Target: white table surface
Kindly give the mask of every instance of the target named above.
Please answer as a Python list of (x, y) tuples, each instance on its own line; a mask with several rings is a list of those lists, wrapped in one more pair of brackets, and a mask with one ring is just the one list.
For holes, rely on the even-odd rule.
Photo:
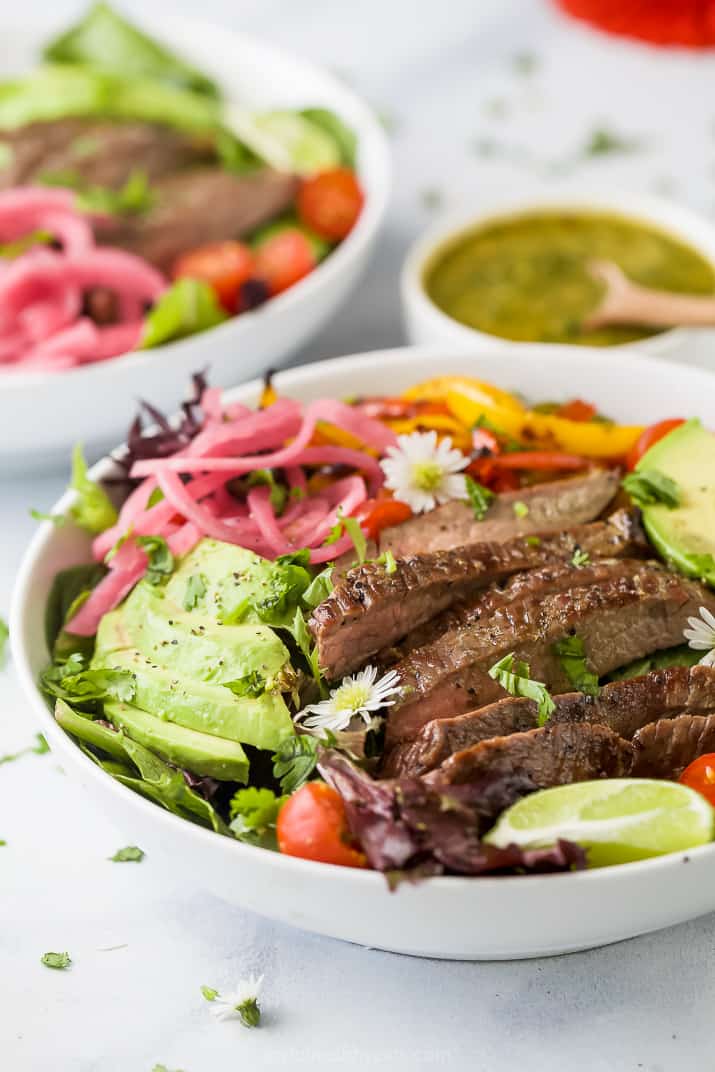
[[(156, 1062), (185, 1072), (299, 1068), (467, 1069), (488, 1072), (517, 1069), (688, 1071), (715, 1068), (713, 917), (594, 952), (534, 962), (473, 964), (421, 961), (345, 945), (277, 926), (205, 895), (188, 859), (184, 881), (170, 880), (151, 856), (139, 864), (114, 864), (106, 860), (118, 847), (141, 840), (136, 831), (114, 829), (50, 756), (28, 755), (0, 771), (0, 916), (0, 1068), (5, 1072), (150, 1072)], [(401, 342), (396, 273), (408, 241), (430, 220), (435, 192), (445, 208), (482, 203), (501, 190), (564, 184), (667, 191), (710, 214), (715, 206), (715, 113), (712, 109), (715, 57), (656, 52), (597, 37), (559, 20), (538, 0), (452, 0), (439, 4), (406, 0), (291, 0), (202, 0), (200, 12), (217, 21), (259, 33), (338, 69), (392, 121), (396, 172), (392, 211), (376, 257), (354, 299), (302, 356), (311, 359)], [(64, 484), (64, 474), (29, 481), (0, 481), (0, 614), (7, 615), (14, 571), (33, 527), (27, 507), (48, 508)], [(215, 1024), (198, 989), (202, 983), (228, 988), (248, 971), (265, 972), (264, 1027), (251, 1033), (236, 1023)], [(0, 680), (0, 755), (30, 743), (34, 728), (9, 666)], [(642, 152), (581, 162), (555, 175), (549, 163), (568, 161), (597, 124), (643, 139)], [(43, 951), (68, 949), (74, 962), (70, 972), (51, 972), (39, 963)], [(473, 144), (489, 137), (510, 148), (513, 160), (480, 157)], [(529, 78), (514, 71), (513, 55), (532, 51), (542, 62)], [(154, 9), (197, 11), (194, 4), (154, 0)], [(41, 18), (47, 0), (25, 0), (23, 10)], [(55, 0), (52, 19), (73, 12), (75, 4)], [(708, 346), (698, 360), (710, 362)], [(141, 12), (139, 0), (125, 6)]]

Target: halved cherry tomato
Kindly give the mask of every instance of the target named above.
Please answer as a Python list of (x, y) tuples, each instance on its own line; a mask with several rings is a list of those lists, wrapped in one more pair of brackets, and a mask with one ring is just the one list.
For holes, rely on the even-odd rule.
[(280, 851), (291, 856), (342, 866), (363, 868), (367, 866), (366, 856), (359, 849), (348, 828), (343, 800), (335, 789), (321, 782), (309, 782), (293, 794), (280, 810), (277, 821), (277, 838)]
[(512, 452), (499, 455), (495, 460), (495, 465), (501, 469), (524, 470), (577, 470), (587, 468), (590, 464), (588, 459), (575, 455), (556, 452), (534, 451), (525, 451), (521, 452)]
[(628, 470), (633, 470), (642, 456), (656, 443), (670, 432), (684, 423), (684, 418), (662, 420), (648, 427), (644, 430), (626, 457), (626, 465)]
[(346, 237), (358, 219), (364, 202), (364, 195), (355, 175), (349, 168), (339, 167), (318, 174), (304, 181), (297, 195), (297, 210), (301, 222), (324, 238), (333, 241), (338, 241)]
[(237, 298), (239, 287), (255, 274), (254, 256), (250, 248), (242, 242), (228, 240), (205, 244), (183, 254), (174, 262), (171, 273), (174, 279), (185, 277), (202, 280), (210, 284), (221, 303), (228, 312), (233, 313), (237, 312)]
[(708, 753), (697, 758), (687, 766), (679, 778), (679, 782), (697, 791), (708, 800), (711, 804), (715, 805), (715, 753)]
[(312, 271), (317, 263), (312, 247), (304, 234), (296, 228), (284, 230), (266, 239), (257, 249), (255, 255), (255, 275), (265, 280), (272, 295), (283, 292)]
[(596, 406), (581, 399), (576, 398), (560, 406), (556, 411), (557, 416), (575, 421), (579, 421), (583, 422), (591, 420), (597, 414), (597, 410)]
[(406, 503), (390, 498), (365, 500), (358, 508), (355, 514), (360, 521), (362, 527), (369, 539), (376, 540), (383, 529), (400, 524), (412, 517), (412, 510)]

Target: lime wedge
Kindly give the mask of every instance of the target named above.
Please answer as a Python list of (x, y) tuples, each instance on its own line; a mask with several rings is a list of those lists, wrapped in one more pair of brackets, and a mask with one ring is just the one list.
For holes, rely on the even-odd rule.
[(251, 113), (230, 104), (226, 117), (229, 128), (251, 149), (260, 157), (276, 169), (307, 175), (339, 166), (342, 158), (340, 147), (334, 138), (317, 124), (296, 112), (282, 111)]
[(562, 786), (537, 792), (520, 800), (505, 812), (483, 840), (500, 848), (511, 843), (521, 846), (538, 847), (554, 844), (558, 838), (570, 839), (587, 849), (589, 866), (596, 867), (619, 864), (695, 847), (711, 841), (715, 835), (715, 810), (698, 792), (677, 783), (645, 779), (606, 779)]

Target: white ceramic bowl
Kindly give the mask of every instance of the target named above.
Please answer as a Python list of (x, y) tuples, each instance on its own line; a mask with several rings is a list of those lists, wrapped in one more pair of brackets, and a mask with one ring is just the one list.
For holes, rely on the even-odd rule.
[[(715, 844), (645, 862), (580, 873), (527, 877), (437, 878), (390, 893), (380, 874), (307, 862), (234, 842), (173, 816), (114, 781), (87, 758), (55, 722), (37, 688), (36, 678), (48, 659), (43, 630), (44, 609), (52, 577), (60, 569), (89, 559), (88, 536), (68, 526), (56, 528), (45, 522), (32, 540), (17, 578), (10, 627), (15, 665), (29, 705), (67, 774), (83, 783), (95, 802), (146, 849), (180, 872), (191, 862), (191, 870), (211, 892), (233, 903), (305, 929), (387, 950), (442, 958), (497, 959), (550, 955), (604, 944), (677, 923), (715, 909)], [(519, 390), (535, 399), (583, 396), (617, 419), (646, 423), (678, 414), (696, 415), (715, 426), (715, 394), (711, 374), (627, 353), (558, 346), (534, 346), (531, 360), (525, 362), (522, 348), (451, 357), (444, 347), (410, 348), (364, 354), (287, 371), (277, 378), (280, 391), (305, 401), (323, 395), (342, 397), (375, 388), (392, 394), (438, 371), (473, 374)], [(260, 387), (256, 381), (231, 392), (232, 399), (254, 404)], [(95, 468), (95, 476), (108, 472), (106, 461)], [(66, 498), (54, 507), (57, 512), (67, 506)]]
[[(574, 212), (606, 211), (657, 227), (690, 245), (715, 267), (715, 225), (708, 219), (672, 201), (652, 195), (587, 191), (581, 194), (562, 192), (525, 197), (512, 194), (482, 207), (476, 212), (456, 215), (442, 220), (415, 241), (408, 251), (401, 274), (401, 294), (404, 323), (409, 341), (416, 344), (439, 342), (476, 347), (481, 350), (513, 348), (515, 343), (464, 325), (441, 310), (427, 294), (424, 284), (425, 270), (461, 235), (486, 224), (540, 211), (561, 209)], [(693, 330), (677, 328), (631, 343), (604, 348), (619, 351), (635, 346), (640, 353), (675, 358), (686, 355), (694, 334)], [(526, 348), (537, 344), (521, 343)]]
[[(0, 374), (0, 473), (37, 469), (60, 462), (73, 442), (80, 440), (95, 453), (122, 438), (136, 409), (137, 396), (153, 399), (156, 404), (175, 405), (192, 372), (209, 365), (211, 382), (220, 386), (241, 382), (281, 363), (319, 330), (350, 291), (364, 267), (384, 217), (390, 185), (390, 162), (385, 135), (374, 113), (336, 77), (284, 51), (246, 35), (191, 19), (150, 16), (148, 9), (141, 25), (208, 71), (222, 84), (227, 95), (257, 109), (319, 105), (335, 110), (354, 130), (358, 138), (358, 171), (367, 196), (361, 217), (348, 238), (308, 277), (261, 308), (187, 340), (59, 374)], [(52, 30), (46, 24), (36, 29), (0, 27), (0, 75), (32, 68)]]

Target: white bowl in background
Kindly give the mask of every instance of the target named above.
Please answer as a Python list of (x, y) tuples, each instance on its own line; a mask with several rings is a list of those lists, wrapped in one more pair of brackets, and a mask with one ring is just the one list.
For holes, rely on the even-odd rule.
[[(48, 660), (43, 624), (45, 602), (56, 571), (89, 559), (90, 537), (69, 525), (57, 528), (45, 521), (29, 545), (16, 581), (10, 626), (14, 663), (29, 706), (67, 774), (83, 784), (94, 801), (133, 839), (182, 875), (188, 865), (206, 889), (228, 901), (303, 929), (383, 949), (423, 956), (463, 959), (508, 959), (556, 954), (606, 944), (684, 921), (715, 909), (715, 844), (646, 861), (586, 872), (526, 877), (434, 878), (390, 893), (382, 875), (296, 859), (229, 840), (170, 814), (115, 781), (92, 762), (56, 724), (36, 685), (38, 675)], [(472, 374), (521, 391), (532, 399), (584, 397), (617, 420), (645, 423), (668, 417), (693, 414), (715, 427), (715, 382), (710, 373), (640, 356), (637, 352), (534, 345), (533, 359), (525, 362), (521, 346), (453, 355), (443, 346), (401, 349), (362, 354), (286, 371), (276, 378), (279, 391), (304, 401), (321, 396), (344, 397), (376, 388), (392, 395), (435, 372)], [(256, 403), (261, 384), (255, 381), (229, 393), (231, 400)], [(94, 476), (108, 475), (112, 465), (106, 460), (95, 467)], [(53, 510), (60, 513), (69, 504), (67, 495)]]
[[(442, 342), (484, 350), (534, 346), (538, 343), (511, 341), (467, 326), (442, 311), (426, 292), (424, 281), (427, 268), (460, 237), (484, 225), (538, 212), (561, 209), (567, 212), (605, 211), (658, 228), (689, 245), (715, 268), (715, 225), (705, 217), (666, 198), (636, 193), (586, 192), (580, 194), (557, 192), (529, 196), (509, 195), (487, 204), (475, 212), (455, 214), (439, 221), (412, 244), (406, 256), (401, 273), (401, 298), (404, 323), (408, 340), (415, 344)], [(636, 347), (640, 353), (685, 359), (696, 330), (677, 327), (636, 341), (598, 349), (622, 352), (626, 348)]]
[[(148, 13), (140, 19), (142, 26), (208, 72), (222, 85), (226, 94), (255, 109), (321, 106), (335, 110), (354, 130), (358, 139), (358, 171), (366, 196), (362, 214), (348, 238), (308, 277), (255, 311), (233, 319), (209, 331), (153, 350), (138, 352), (63, 373), (0, 373), (0, 474), (31, 471), (60, 463), (73, 442), (83, 441), (90, 452), (104, 449), (123, 437), (136, 410), (136, 397), (151, 399), (158, 405), (175, 406), (193, 372), (208, 366), (212, 385), (223, 386), (242, 382), (280, 364), (320, 329), (353, 287), (366, 263), (384, 217), (390, 188), (390, 162), (385, 134), (373, 111), (332, 74), (256, 38), (196, 20)], [(0, 72), (4, 76), (30, 68), (39, 58), (41, 46), (53, 33), (46, 25), (31, 29), (3, 25), (0, 35)]]

